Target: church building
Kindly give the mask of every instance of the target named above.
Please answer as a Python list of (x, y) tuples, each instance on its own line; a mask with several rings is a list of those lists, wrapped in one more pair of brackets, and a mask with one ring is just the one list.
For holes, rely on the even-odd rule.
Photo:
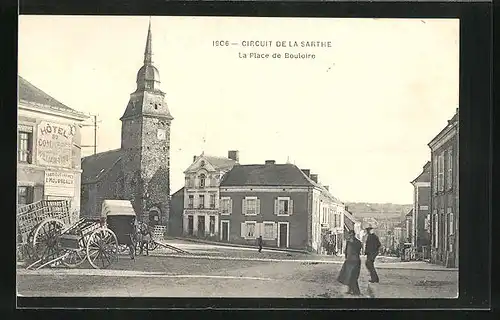
[(121, 148), (96, 154), (82, 159), (82, 181), (81, 216), (100, 216), (102, 200), (111, 199), (130, 200), (139, 219), (152, 224), (167, 225), (169, 216), (170, 198), (170, 132), (172, 117), (165, 101), (165, 93), (160, 90), (160, 79), (159, 72), (153, 64), (151, 22), (148, 31), (145, 49), (143, 66), (138, 71), (136, 79), (137, 88), (130, 96), (129, 101), (121, 118), (122, 125), (121, 134)]

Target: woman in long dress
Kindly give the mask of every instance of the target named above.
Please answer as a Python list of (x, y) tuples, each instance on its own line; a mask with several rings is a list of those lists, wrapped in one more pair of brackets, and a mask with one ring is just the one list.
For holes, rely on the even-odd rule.
[(361, 264), (360, 253), (362, 246), (361, 241), (356, 238), (354, 231), (350, 230), (347, 235), (347, 242), (345, 250), (345, 260), (337, 279), (341, 283), (349, 287), (347, 294), (357, 295), (361, 294), (359, 289), (358, 280), (360, 273)]

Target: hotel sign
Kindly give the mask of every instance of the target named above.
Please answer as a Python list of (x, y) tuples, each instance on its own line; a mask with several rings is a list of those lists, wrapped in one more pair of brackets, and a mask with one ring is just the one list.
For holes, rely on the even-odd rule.
[(39, 165), (53, 166), (71, 168), (72, 166), (72, 155), (73, 137), (75, 133), (75, 127), (70, 125), (65, 125), (46, 122), (42, 121), (38, 126), (36, 146), (37, 150), (37, 161)]
[(44, 192), (46, 196), (55, 196), (70, 197), (74, 197), (75, 189), (75, 178), (74, 173), (49, 171), (45, 171), (45, 177)]

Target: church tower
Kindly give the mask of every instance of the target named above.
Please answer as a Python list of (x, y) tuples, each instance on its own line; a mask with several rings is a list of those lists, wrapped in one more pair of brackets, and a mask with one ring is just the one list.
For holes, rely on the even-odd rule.
[(160, 79), (159, 72), (153, 64), (152, 42), (151, 21), (150, 21), (147, 35), (143, 65), (138, 71), (136, 79), (137, 88), (131, 95), (124, 114), (120, 119), (122, 123), (121, 140), (122, 160), (124, 180), (124, 198), (131, 200), (139, 219), (156, 224), (166, 225), (168, 220), (170, 203), (170, 132), (172, 117), (165, 101), (165, 93), (160, 90)]

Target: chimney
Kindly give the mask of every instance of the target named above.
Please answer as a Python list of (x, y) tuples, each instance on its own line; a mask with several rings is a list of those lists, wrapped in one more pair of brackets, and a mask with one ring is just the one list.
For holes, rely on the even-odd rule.
[(308, 177), (310, 177), (310, 169), (301, 169), (302, 172)]
[(328, 191), (329, 191), (329, 186), (327, 185), (323, 187)]
[(318, 183), (318, 174), (311, 174), (310, 176), (311, 180), (312, 180), (316, 183)]
[(275, 160), (266, 160), (265, 163), (266, 165), (270, 165), (275, 164)]
[(239, 151), (235, 150), (232, 150), (228, 151), (228, 158), (233, 160), (237, 162), (239, 162)]
[(193, 157), (193, 163), (196, 161), (197, 157), (195, 154)]

